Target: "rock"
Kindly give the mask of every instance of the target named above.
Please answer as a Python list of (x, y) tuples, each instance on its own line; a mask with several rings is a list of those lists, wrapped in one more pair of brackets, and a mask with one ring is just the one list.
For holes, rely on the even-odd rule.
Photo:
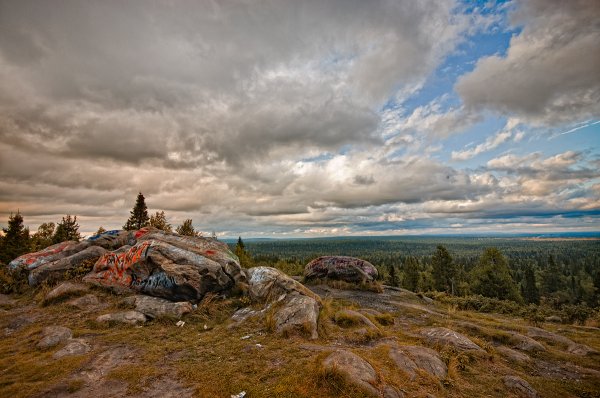
[(28, 270), (32, 270), (44, 264), (53, 262), (77, 253), (82, 250), (90, 246), (90, 244), (86, 242), (66, 241), (48, 247), (40, 251), (31, 253), (25, 254), (15, 259), (9, 263), (8, 267), (13, 270), (19, 268)]
[(108, 250), (114, 250), (127, 245), (130, 246), (136, 244), (135, 231), (115, 230), (107, 231), (100, 234), (95, 235), (87, 239), (87, 241), (96, 246), (98, 246)]
[(518, 363), (522, 365), (525, 365), (531, 362), (531, 358), (528, 355), (504, 346), (496, 347), (496, 351), (511, 361)]
[(254, 301), (263, 302), (268, 306), (272, 306), (275, 333), (285, 335), (298, 333), (302, 335), (308, 334), (311, 339), (318, 339), (317, 325), (321, 301), (319, 297), (301, 284), (275, 268), (267, 267), (255, 267), (247, 270), (249, 295)]
[(451, 345), (460, 350), (466, 350), (483, 351), (482, 348), (477, 345), (465, 336), (455, 331), (441, 327), (437, 327), (435, 328), (429, 328), (422, 330), (420, 334), (426, 338), (431, 343), (435, 343), (445, 345)]
[(336, 312), (334, 318), (337, 324), (341, 326), (348, 326), (363, 325), (369, 328), (378, 329), (376, 325), (367, 318), (367, 317), (360, 313), (349, 309), (343, 309)]
[(89, 289), (88, 287), (82, 284), (69, 282), (63, 282), (48, 293), (45, 297), (44, 302), (48, 303), (69, 297), (79, 295), (86, 293)]
[(562, 318), (558, 316), (554, 315), (547, 317), (545, 319), (546, 322), (557, 323), (562, 323)]
[(135, 310), (150, 318), (153, 318), (165, 316), (179, 319), (193, 310), (193, 307), (191, 303), (185, 301), (181, 302), (173, 302), (160, 298), (141, 295), (137, 295), (134, 302)]
[(53, 358), (58, 359), (62, 358), (66, 356), (70, 356), (83, 355), (91, 351), (91, 347), (85, 340), (81, 339), (71, 339), (67, 345), (60, 350), (53, 354)]
[(519, 377), (515, 376), (504, 376), (502, 379), (506, 387), (517, 394), (522, 397), (529, 398), (536, 398), (540, 395), (533, 389), (529, 383)]
[(75, 307), (82, 310), (85, 309), (96, 306), (98, 306), (100, 303), (98, 299), (95, 295), (91, 294), (87, 294), (87, 295), (71, 300), (67, 303), (70, 306)]
[(341, 280), (352, 283), (370, 282), (375, 280), (378, 275), (377, 269), (370, 263), (364, 260), (358, 258), (343, 256), (323, 256), (313, 260), (305, 266), (304, 275), (305, 279), (324, 278)]
[(403, 398), (404, 394), (400, 391), (393, 387), (389, 385), (385, 385), (382, 389), (382, 392), (383, 398)]
[(146, 228), (137, 232), (135, 236), (138, 242), (126, 251), (108, 252), (97, 261), (91, 273), (84, 278), (86, 282), (115, 289), (119, 291), (134, 291), (152, 296), (161, 297), (174, 301), (199, 301), (208, 293), (228, 292), (238, 283), (245, 279), (237, 258), (226, 245), (211, 238), (180, 236)]
[(586, 345), (574, 342), (574, 341), (564, 336), (535, 327), (530, 327), (528, 330), (528, 335), (535, 338), (566, 346), (567, 352), (576, 355), (583, 356), (597, 353), (598, 351)]
[(36, 286), (43, 282), (52, 283), (64, 280), (66, 271), (76, 270), (79, 272), (90, 271), (95, 263), (102, 255), (106, 253), (106, 249), (96, 246), (90, 246), (72, 255), (50, 262), (41, 265), (31, 270), (28, 276), (29, 285)]
[(593, 348), (583, 344), (582, 344), (575, 343), (567, 347), (567, 352), (568, 352), (575, 355), (581, 356), (585, 356), (591, 354), (597, 354), (598, 352), (597, 350), (593, 349)]
[(332, 353), (323, 361), (323, 366), (326, 371), (333, 372), (342, 375), (346, 380), (349, 383), (357, 386), (366, 392), (373, 394), (375, 396), (379, 396), (379, 392), (372, 384), (377, 383), (377, 375), (373, 367), (365, 360), (352, 352), (344, 350), (340, 350)]
[(546, 351), (545, 347), (541, 344), (535, 340), (527, 336), (514, 332), (510, 333), (510, 338), (513, 345), (512, 347), (522, 351), (531, 352), (541, 352)]
[(101, 323), (124, 323), (128, 324), (135, 325), (139, 323), (145, 323), (147, 319), (143, 313), (136, 311), (133, 310), (129, 311), (102, 315), (96, 318), (96, 322)]
[(72, 331), (68, 328), (61, 326), (50, 326), (44, 328), (42, 332), (42, 339), (38, 342), (37, 347), (40, 349), (45, 349), (53, 347), (58, 345), (68, 340), (72, 337)]
[(404, 347), (392, 348), (389, 353), (390, 358), (394, 361), (399, 368), (409, 375), (410, 379), (413, 380), (416, 376), (416, 370), (421, 369), (439, 379), (444, 379), (447, 374), (447, 367), (441, 359), (436, 351), (425, 347), (415, 346), (402, 346)]

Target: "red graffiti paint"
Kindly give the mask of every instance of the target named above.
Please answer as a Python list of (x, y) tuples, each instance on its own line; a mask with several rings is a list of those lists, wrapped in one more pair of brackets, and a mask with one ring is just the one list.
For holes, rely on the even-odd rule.
[(132, 276), (126, 271), (141, 260), (146, 256), (147, 251), (151, 244), (150, 242), (144, 242), (133, 247), (127, 251), (119, 254), (111, 253), (107, 253), (98, 260), (94, 266), (94, 271), (98, 277), (98, 279), (102, 279), (104, 284), (111, 285), (115, 284), (119, 285), (128, 286), (132, 283)]
[(135, 238), (138, 239), (143, 236), (150, 232), (150, 229), (146, 227), (139, 229), (135, 234)]

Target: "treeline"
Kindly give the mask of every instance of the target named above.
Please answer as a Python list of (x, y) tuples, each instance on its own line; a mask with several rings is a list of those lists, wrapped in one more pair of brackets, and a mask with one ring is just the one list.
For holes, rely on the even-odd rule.
[(598, 307), (600, 303), (600, 243), (596, 240), (557, 240), (549, 241), (518, 239), (474, 238), (391, 238), (353, 238), (253, 241), (246, 242), (246, 249), (255, 264), (274, 266), (292, 274), (301, 275), (305, 264), (316, 257), (324, 255), (348, 255), (362, 258), (374, 264), (379, 270), (380, 279), (387, 284), (403, 287), (416, 292), (443, 292), (449, 296), (464, 297), (475, 295), (502, 300), (509, 300), (518, 304), (540, 304), (557, 309), (567, 305)]
[[(9, 216), (7, 227), (2, 229), (0, 237), (0, 264), (7, 264), (14, 259), (24, 254), (41, 250), (54, 244), (69, 240), (78, 241), (82, 239), (76, 217), (68, 214), (56, 223), (52, 222), (42, 223), (33, 235), (25, 225), (23, 216), (18, 210), (17, 213)], [(168, 221), (164, 211), (156, 211), (154, 215), (149, 215), (144, 195), (139, 193), (129, 217), (123, 226), (124, 230), (136, 230), (147, 226), (151, 226), (167, 232), (173, 232), (173, 227)], [(201, 232), (194, 229), (192, 219), (187, 219), (174, 229), (179, 235), (193, 236), (201, 236)], [(102, 225), (96, 230), (96, 234), (107, 232)]]

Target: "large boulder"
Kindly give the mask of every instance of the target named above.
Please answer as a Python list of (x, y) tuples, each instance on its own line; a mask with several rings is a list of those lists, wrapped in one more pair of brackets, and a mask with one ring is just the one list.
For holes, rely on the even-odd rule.
[(30, 271), (44, 264), (51, 263), (70, 256), (79, 252), (90, 246), (90, 244), (86, 241), (82, 242), (66, 241), (48, 247), (40, 251), (31, 253), (25, 254), (11, 261), (8, 265), (9, 269), (15, 270), (19, 268), (28, 270)]
[(89, 246), (81, 251), (66, 257), (47, 263), (41, 265), (31, 270), (28, 276), (29, 285), (36, 286), (43, 282), (54, 283), (65, 279), (65, 272), (75, 270), (78, 272), (90, 272), (94, 264), (100, 257), (106, 253), (106, 249), (99, 246)]
[(313, 260), (305, 266), (304, 275), (305, 279), (325, 278), (345, 281), (352, 283), (370, 282), (376, 279), (378, 275), (377, 269), (370, 263), (364, 260), (357, 258), (345, 256), (323, 256)]
[(276, 333), (285, 335), (298, 333), (303, 335), (307, 334), (312, 339), (318, 338), (317, 325), (321, 301), (319, 297), (301, 284), (275, 268), (267, 267), (255, 267), (247, 270), (249, 295), (253, 301), (263, 303), (272, 311), (273, 328)]
[(245, 281), (245, 277), (237, 258), (226, 245), (211, 238), (180, 236), (166, 233), (150, 228), (145, 228), (135, 233), (136, 244), (128, 248), (106, 253), (96, 263), (91, 273), (84, 278), (86, 282), (119, 290), (134, 291), (153, 296), (161, 297), (174, 301), (200, 301), (208, 292), (218, 293), (227, 292), (239, 282)]
[(444, 362), (440, 359), (439, 354), (435, 351), (426, 347), (416, 346), (402, 346), (404, 347), (393, 348), (390, 350), (389, 355), (396, 365), (408, 375), (411, 380), (415, 379), (418, 370), (420, 369), (439, 379), (444, 379), (447, 374), (447, 367)]

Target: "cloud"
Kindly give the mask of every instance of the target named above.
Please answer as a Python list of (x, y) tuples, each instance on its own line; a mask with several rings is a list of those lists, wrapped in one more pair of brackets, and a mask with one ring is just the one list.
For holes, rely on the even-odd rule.
[(600, 113), (600, 30), (597, 22), (600, 18), (600, 8), (596, 0), (580, 0), (570, 1), (524, 0), (518, 2), (512, 17), (513, 25), (523, 27), (522, 31), (512, 38), (506, 56), (494, 55), (480, 59), (472, 72), (461, 77), (455, 87), (468, 108), (489, 109), (505, 115), (515, 115), (532, 124), (547, 126), (557, 123), (570, 123), (596, 116)]
[[(513, 133), (509, 131), (499, 131), (495, 136), (491, 136), (487, 138), (485, 142), (478, 145), (473, 148), (467, 149), (460, 151), (452, 151), (451, 158), (452, 156), (452, 160), (466, 160), (474, 157), (484, 152), (489, 151), (496, 148), (507, 141), (512, 137), (513, 137)], [(516, 137), (520, 140), (519, 136)]]

